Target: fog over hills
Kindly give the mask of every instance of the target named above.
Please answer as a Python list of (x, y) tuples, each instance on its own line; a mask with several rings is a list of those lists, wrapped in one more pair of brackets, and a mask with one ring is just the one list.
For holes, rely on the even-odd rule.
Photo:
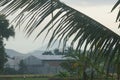
[[(63, 42), (59, 43), (59, 41), (54, 42), (56, 43), (51, 43), (51, 47), (50, 45), (48, 49), (48, 44), (46, 44), (40, 47), (38, 50), (45, 51), (51, 51), (55, 49), (59, 49), (57, 48), (62, 49), (63, 47)], [(66, 48), (67, 47), (70, 45), (66, 44)]]
[(41, 53), (45, 52), (40, 50), (36, 50), (32, 52), (25, 54), (28, 55), (39, 56), (43, 54)]
[(21, 53), (11, 49), (7, 49), (5, 50), (7, 55), (10, 57), (18, 56), (22, 56), (25, 55)]
[(11, 49), (6, 49), (6, 53), (10, 58), (17, 57), (23, 57), (34, 56), (38, 56), (43, 55), (41, 54), (45, 51), (36, 50), (32, 52), (25, 54), (21, 53)]
[[(46, 51), (53, 51), (54, 49), (58, 49), (58, 47), (61, 51), (63, 46), (62, 42), (60, 46), (59, 47), (59, 42), (57, 40), (53, 45), (48, 48), (47, 49), (47, 44), (44, 45), (38, 49), (28, 53), (27, 54), (21, 53), (12, 49), (6, 49), (6, 52), (9, 57), (22, 56), (26, 57), (31, 55), (35, 56), (39, 56), (43, 54), (41, 53), (44, 53)], [(68, 45), (67, 46), (68, 48)]]
[(42, 52), (37, 50), (38, 51), (34, 51), (30, 53), (24, 54), (11, 49), (6, 49), (6, 53), (9, 57), (13, 58), (14, 57), (29, 57), (27, 56), (34, 55), (32, 56), (36, 55), (37, 55), (37, 56), (42, 54)]

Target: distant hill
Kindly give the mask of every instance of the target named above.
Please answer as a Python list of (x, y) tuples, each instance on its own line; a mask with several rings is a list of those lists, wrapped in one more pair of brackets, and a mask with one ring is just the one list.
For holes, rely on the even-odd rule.
[(12, 58), (18, 56), (16, 57), (21, 57), (21, 56), (25, 57), (32, 56), (38, 56), (43, 55), (41, 54), (45, 51), (36, 50), (32, 52), (25, 54), (19, 52), (12, 49), (7, 49), (5, 50), (7, 55)]
[[(46, 44), (40, 47), (39, 50), (44, 51), (48, 50), (52, 51), (52, 50), (56, 49), (60, 48), (58, 49), (63, 49), (63, 43), (61, 42), (59, 46), (59, 41), (57, 41), (53, 44), (50, 44), (52, 45), (48, 48), (47, 49), (48, 45), (49, 44)], [(66, 47), (69, 47), (68, 43), (67, 45), (66, 43)]]
[(38, 56), (43, 55), (41, 54), (45, 51), (36, 50), (32, 52), (31, 52), (25, 55), (29, 56), (31, 55), (34, 56)]
[(6, 53), (9, 57), (19, 56), (23, 56), (25, 55), (21, 53), (11, 49), (6, 49), (6, 51), (5, 49)]

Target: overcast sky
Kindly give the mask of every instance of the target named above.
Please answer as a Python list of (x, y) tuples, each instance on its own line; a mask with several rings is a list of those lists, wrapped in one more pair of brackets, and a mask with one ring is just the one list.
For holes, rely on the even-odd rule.
[[(119, 34), (120, 34), (120, 28), (118, 31), (117, 25), (118, 27), (118, 23), (115, 22), (115, 20), (118, 9), (117, 9), (113, 12), (111, 13), (110, 11), (113, 6), (117, 0), (61, 0), (61, 1), (70, 6), (78, 10), (79, 11), (80, 11), (96, 20), (106, 26), (114, 31)], [(20, 52), (25, 53), (31, 52), (35, 50), (41, 49), (41, 47), (45, 45), (47, 40), (43, 43), (42, 40), (43, 42), (43, 37), (41, 37), (34, 42), (33, 43), (33, 38), (35, 38), (31, 36), (30, 38), (26, 38), (24, 37), (24, 33), (21, 31), (17, 29), (16, 31), (16, 35), (14, 39), (12, 38), (10, 38), (8, 42), (4, 42), (6, 43), (6, 48), (13, 49)], [(35, 36), (34, 33), (33, 36)], [(48, 37), (49, 39), (49, 36)]]
[(96, 6), (101, 5), (99, 6), (104, 5), (111, 5), (117, 1), (118, 0), (59, 0), (65, 3), (66, 4), (74, 5), (85, 6), (95, 6), (98, 5)]

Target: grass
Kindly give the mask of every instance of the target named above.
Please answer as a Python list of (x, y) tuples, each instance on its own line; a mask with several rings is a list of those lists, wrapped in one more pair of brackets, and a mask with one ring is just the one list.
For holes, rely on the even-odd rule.
[(48, 78), (0, 78), (0, 80), (48, 80)]
[[(0, 75), (0, 80), (48, 80), (48, 78), (49, 78), (53, 75), (39, 75), (41, 74), (35, 75), (30, 74), (26, 74), (24, 75)], [(25, 77), (25, 78), (24, 79), (24, 77)]]
[(48, 80), (54, 77), (54, 75), (50, 74), (46, 75), (36, 74), (24, 74), (22, 75), (0, 75), (0, 80)]

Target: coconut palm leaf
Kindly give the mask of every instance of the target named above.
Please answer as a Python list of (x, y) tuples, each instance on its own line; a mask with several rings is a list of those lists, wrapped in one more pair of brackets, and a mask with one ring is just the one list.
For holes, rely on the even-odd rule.
[[(0, 12), (1, 13), (6, 14), (4, 15), (8, 16), (15, 13), (15, 12), (19, 12), (15, 19), (13, 20), (19, 23), (17, 24), (22, 24), (27, 21), (26, 27), (24, 29), (27, 33), (28, 36), (30, 36), (34, 30), (36, 30), (39, 26), (40, 28), (40, 24), (45, 21), (47, 17), (49, 17), (52, 13), (52, 17), (50, 21), (46, 22), (46, 24), (42, 30), (40, 31), (36, 37), (37, 39), (40, 35), (40, 34), (47, 30), (48, 30), (47, 34), (46, 34), (47, 36), (52, 29), (53, 32), (51, 38), (50, 38), (48, 46), (49, 46), (54, 42), (57, 40), (59, 40), (61, 44), (62, 40), (65, 46), (68, 40), (72, 38), (71, 46), (75, 46), (77, 43), (76, 50), (80, 50), (83, 47), (84, 47), (84, 54), (88, 47), (91, 53), (95, 52), (94, 53), (98, 52), (102, 54), (97, 54), (97, 56), (104, 56), (106, 57), (106, 61), (108, 60), (110, 61), (114, 59), (116, 55), (120, 55), (120, 36), (103, 25), (84, 14), (70, 7), (63, 3), (58, 0), (0, 0), (0, 6), (6, 5)], [(118, 1), (112, 10), (114, 10), (118, 5), (119, 1)], [(82, 45), (86, 45), (84, 46)]]
[[(115, 11), (115, 8), (119, 6), (120, 2), (120, 0), (118, 0), (114, 6), (113, 7), (111, 11), (111, 13), (114, 9)], [(118, 14), (116, 18), (116, 22), (119, 21), (120, 21), (120, 8)], [(120, 29), (120, 24), (119, 27)]]

